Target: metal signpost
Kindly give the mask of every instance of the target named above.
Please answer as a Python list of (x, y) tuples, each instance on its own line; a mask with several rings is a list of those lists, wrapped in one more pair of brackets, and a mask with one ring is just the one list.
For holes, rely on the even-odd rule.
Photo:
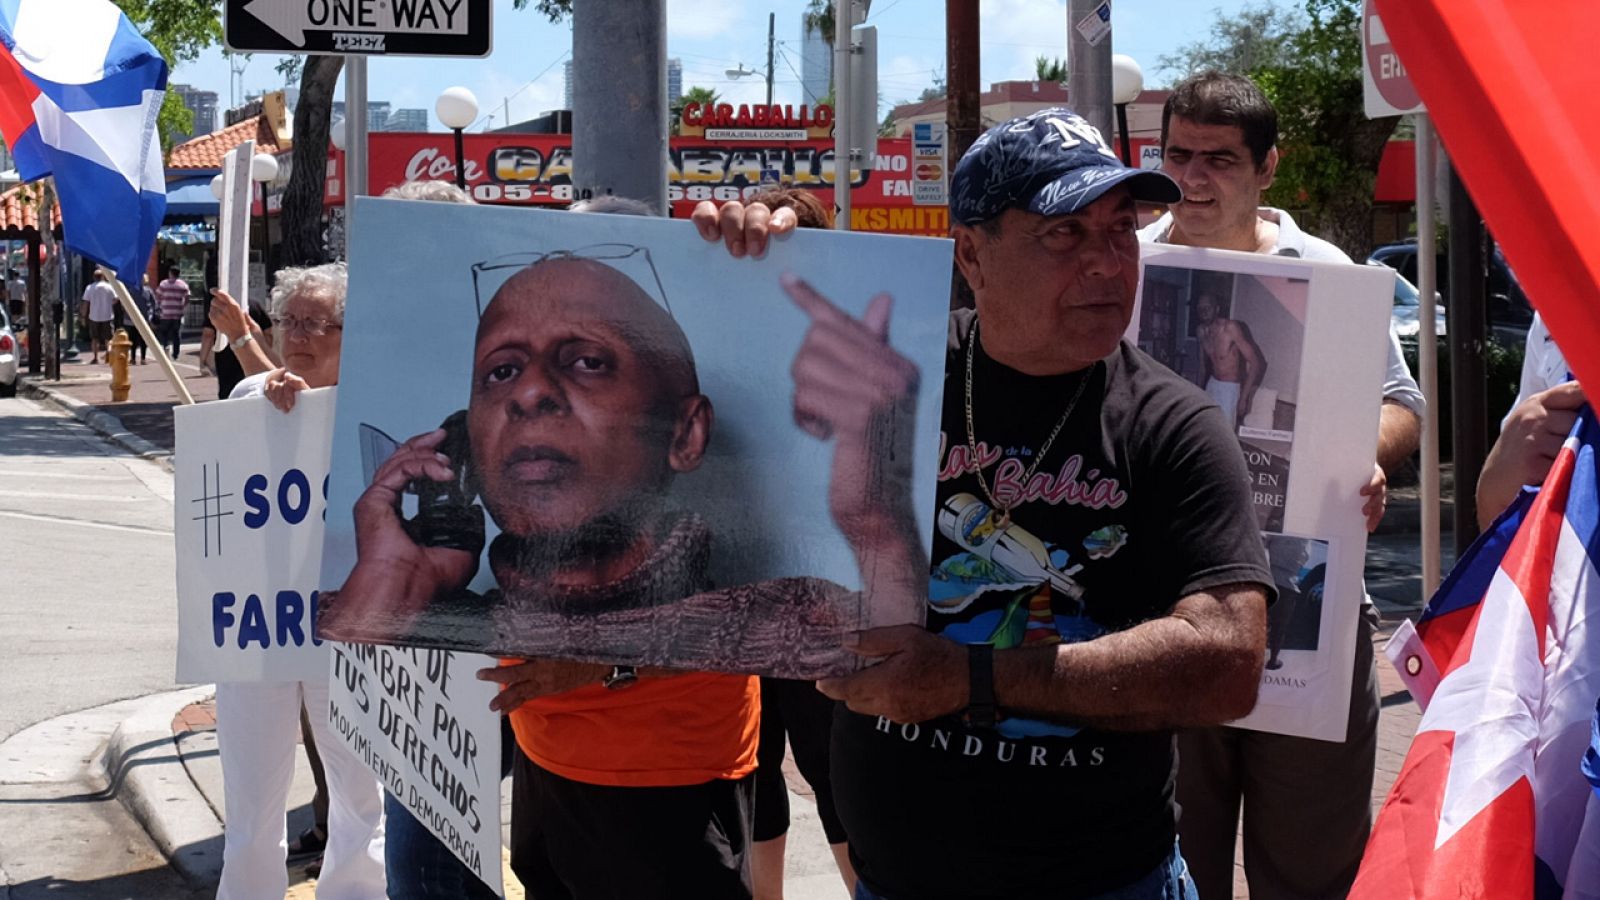
[[(1370, 118), (1409, 114), (1416, 114), (1416, 193), (1418, 289), (1422, 305), (1419, 315), (1418, 378), (1427, 408), (1422, 425), (1420, 477), (1422, 582), (1423, 603), (1436, 591), (1442, 577), (1440, 551), (1440, 491), (1437, 372), (1437, 330), (1434, 312), (1436, 289), (1435, 211), (1434, 192), (1435, 161), (1431, 123), (1420, 99), (1391, 45), (1371, 3), (1364, 2), (1361, 28), (1365, 114)], [(1455, 490), (1463, 490), (1459, 480)]]

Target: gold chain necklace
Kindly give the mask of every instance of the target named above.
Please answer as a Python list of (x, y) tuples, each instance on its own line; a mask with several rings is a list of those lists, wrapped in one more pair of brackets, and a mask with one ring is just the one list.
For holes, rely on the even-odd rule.
[[(991, 490), (982, 473), (982, 466), (975, 438), (973, 393), (972, 389), (974, 349), (978, 341), (978, 322), (974, 320), (966, 356), (965, 379), (965, 411), (970, 469), (976, 477), (981, 488), (993, 508), (1000, 510), (1001, 516), (996, 526), (1002, 532), (1010, 526), (1012, 504), (1001, 504)], [(1021, 481), (1025, 489), (1040, 465), (1081, 398), (1093, 373), (1095, 366), (1090, 366), (1081, 377), (1078, 385), (1065, 410), (1035, 456), (1034, 460), (1024, 471)]]

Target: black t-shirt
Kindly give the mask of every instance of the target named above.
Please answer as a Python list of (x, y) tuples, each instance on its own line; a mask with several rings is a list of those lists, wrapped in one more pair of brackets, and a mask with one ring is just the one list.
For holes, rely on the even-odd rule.
[[(948, 355), (927, 629), (961, 643), (992, 642), (997, 649), (1086, 640), (1162, 616), (1186, 594), (1233, 582), (1273, 583), (1251, 509), (1246, 473), (1236, 441), (1205, 394), (1124, 341), (1116, 352), (1090, 369), (1083, 397), (1030, 479), (1022, 478), (1079, 385), (1080, 373), (1032, 378), (998, 364), (978, 350), (973, 363), (974, 425), (985, 479), (1003, 504), (1019, 496), (1006, 530), (970, 469), (965, 408), (966, 347)], [(1100, 732), (1063, 723), (1002, 715), (996, 729), (970, 729), (953, 717), (908, 726), (850, 713), (839, 706), (832, 756), (835, 795), (859, 873), (873, 889), (891, 898), (1066, 898), (1094, 895), (1126, 884), (1153, 869), (1174, 848), (1173, 733)]]

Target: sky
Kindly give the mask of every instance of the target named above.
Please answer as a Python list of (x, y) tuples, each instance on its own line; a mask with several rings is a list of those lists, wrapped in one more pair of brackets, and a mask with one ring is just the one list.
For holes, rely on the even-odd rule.
[[(485, 59), (374, 57), (368, 65), (369, 100), (387, 100), (396, 108), (426, 108), (434, 130), (442, 130), (433, 114), (434, 101), (445, 88), (460, 85), (472, 90), (479, 102), (480, 118), (471, 130), (481, 130), (527, 119), (564, 106), (564, 61), (570, 58), (571, 34), (568, 23), (552, 24), (532, 9), (515, 11), (510, 0), (493, 0), (493, 52)], [(668, 56), (682, 59), (685, 90), (693, 86), (710, 87), (731, 103), (764, 102), (768, 13), (776, 13), (774, 99), (778, 103), (802, 103), (800, 84), (803, 0), (667, 0)], [(939, 0), (873, 0), (867, 23), (878, 26), (880, 117), (895, 103), (916, 98), (945, 68), (944, 3)], [(1033, 78), (1037, 56), (1066, 57), (1066, 0), (980, 0), (982, 84)], [(1147, 88), (1163, 86), (1172, 74), (1157, 71), (1158, 58), (1206, 35), (1219, 13), (1230, 14), (1249, 4), (1244, 0), (1124, 0), (1112, 5), (1113, 52), (1132, 55), (1144, 68)], [(178, 66), (170, 80), (217, 92), (223, 109), (246, 95), (285, 86), (274, 66), (282, 57), (264, 54), (251, 55), (237, 79), (220, 48), (214, 48), (194, 62)], [(725, 72), (740, 68), (760, 73), (734, 80)]]

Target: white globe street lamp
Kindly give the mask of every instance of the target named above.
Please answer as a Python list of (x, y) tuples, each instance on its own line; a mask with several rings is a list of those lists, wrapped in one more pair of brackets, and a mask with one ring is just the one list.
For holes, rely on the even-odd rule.
[(268, 214), (268, 205), (267, 184), (277, 177), (279, 169), (278, 161), (273, 155), (266, 153), (257, 153), (252, 158), (250, 168), (250, 179), (260, 184), (260, 193), (263, 211), (262, 223), (263, 235), (263, 248), (262, 259), (268, 274), (268, 283), (271, 284), (273, 271), (271, 259), (272, 246), (270, 235), (270, 218)]
[(454, 86), (442, 91), (436, 102), (435, 111), (438, 118), (444, 126), (453, 130), (455, 143), (456, 185), (464, 190), (468, 189), (464, 165), (464, 147), (463, 130), (476, 120), (478, 112), (478, 103), (474, 94), (466, 87)]
[(1125, 165), (1131, 165), (1131, 153), (1126, 111), (1127, 105), (1137, 99), (1143, 88), (1142, 70), (1139, 65), (1132, 57), (1122, 54), (1113, 54), (1111, 59), (1112, 73), (1112, 92), (1121, 138), (1122, 159)]

